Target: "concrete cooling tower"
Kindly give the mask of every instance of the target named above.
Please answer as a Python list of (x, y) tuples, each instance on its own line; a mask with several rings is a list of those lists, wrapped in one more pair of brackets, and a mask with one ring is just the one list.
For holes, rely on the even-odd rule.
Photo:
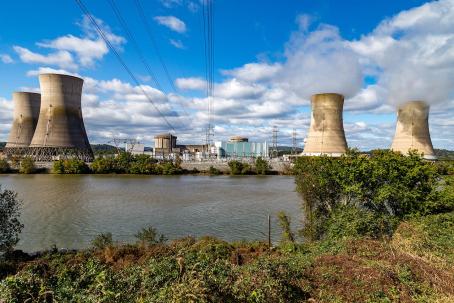
[(13, 92), (13, 99), (14, 108), (13, 115), (13, 120), (7, 143), (6, 144), (4, 151), (6, 155), (20, 155), (28, 148), (32, 139), (37, 124), (40, 108), (41, 96), (39, 93), (23, 92)]
[(306, 139), (304, 149), (302, 155), (309, 156), (327, 155), (336, 157), (341, 155), (347, 151), (347, 145), (343, 125), (343, 108), (344, 98), (342, 95), (333, 93), (314, 94), (311, 98), (311, 102), (312, 110), (310, 127), (308, 135)]
[(398, 109), (396, 130), (391, 149), (402, 153), (407, 154), (409, 150), (414, 150), (424, 154), (423, 158), (432, 160), (436, 159), (431, 141), (428, 122), (429, 114), (429, 107), (424, 101), (411, 101), (406, 103)]
[(73, 76), (57, 74), (41, 74), (39, 77), (41, 92), (41, 100), (40, 113), (35, 132), (30, 145), (30, 155), (38, 161), (51, 161), (55, 159), (76, 158), (86, 161), (93, 161), (93, 154), (87, 136), (84, 125), (81, 108), (81, 98), (83, 83), (83, 79)]

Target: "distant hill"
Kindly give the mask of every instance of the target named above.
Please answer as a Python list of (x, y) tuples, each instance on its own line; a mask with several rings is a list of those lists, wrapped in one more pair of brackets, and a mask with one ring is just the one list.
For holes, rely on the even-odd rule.
[(435, 154), (438, 158), (440, 160), (454, 160), (454, 151), (443, 149), (435, 149)]

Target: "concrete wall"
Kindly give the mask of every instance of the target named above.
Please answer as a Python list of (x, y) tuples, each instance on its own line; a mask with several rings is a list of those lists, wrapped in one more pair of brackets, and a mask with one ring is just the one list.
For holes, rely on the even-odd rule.
[(429, 115), (429, 107), (424, 101), (411, 101), (406, 103), (398, 109), (396, 129), (395, 135), (391, 147), (392, 150), (407, 154), (409, 150), (414, 149), (423, 154), (426, 159), (435, 159), (435, 156), (430, 136), (428, 121)]
[(85, 149), (90, 149), (89, 142), (86, 133), (82, 115), (81, 104), (81, 99), (83, 79), (67, 75), (53, 74), (42, 74), (39, 76), (41, 92), (41, 104), (39, 117), (35, 133), (31, 142), (31, 147), (69, 147)]
[(32, 140), (38, 120), (41, 100), (41, 96), (39, 93), (23, 92), (13, 92), (13, 99), (14, 109), (13, 116), (13, 120), (6, 147), (28, 147)]
[(344, 98), (342, 95), (331, 93), (324, 93), (311, 96), (311, 102), (312, 110), (310, 127), (307, 139), (305, 143), (303, 154), (310, 155), (315, 155), (326, 154), (335, 156), (345, 153), (347, 149), (347, 145), (343, 125), (343, 108)]

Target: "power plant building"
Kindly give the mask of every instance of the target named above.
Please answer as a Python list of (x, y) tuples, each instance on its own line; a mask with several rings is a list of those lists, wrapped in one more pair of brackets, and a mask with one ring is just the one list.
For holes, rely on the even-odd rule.
[(345, 136), (343, 125), (343, 110), (344, 98), (342, 95), (333, 93), (314, 94), (311, 98), (311, 105), (312, 109), (310, 127), (302, 155), (309, 156), (315, 156), (324, 155), (337, 157), (343, 155), (347, 150), (347, 142)]
[(86, 132), (82, 115), (81, 102), (81, 98), (83, 83), (83, 79), (73, 76), (58, 74), (41, 74), (39, 77), (41, 93), (41, 103), (39, 117), (35, 131), (29, 149), (29, 155), (38, 161), (51, 161), (56, 159), (75, 158), (89, 162), (93, 160), (93, 153)]
[(407, 155), (410, 150), (415, 150), (420, 153), (422, 153), (425, 159), (434, 160), (436, 158), (431, 140), (428, 121), (429, 117), (429, 111), (430, 107), (423, 101), (411, 101), (406, 103), (398, 109), (397, 117), (396, 132), (391, 147), (392, 150), (400, 152)]
[(13, 99), (14, 108), (13, 115), (13, 121), (6, 146), (4, 151), (6, 155), (22, 155), (30, 145), (34, 134), (38, 119), (40, 107), (41, 97), (40, 93), (24, 92), (13, 92)]
[(233, 137), (228, 141), (221, 141), (215, 142), (216, 152), (218, 159), (223, 158), (254, 158), (258, 157), (267, 158), (269, 157), (269, 145), (266, 141), (262, 143), (254, 142), (249, 142), (248, 138), (238, 137)]

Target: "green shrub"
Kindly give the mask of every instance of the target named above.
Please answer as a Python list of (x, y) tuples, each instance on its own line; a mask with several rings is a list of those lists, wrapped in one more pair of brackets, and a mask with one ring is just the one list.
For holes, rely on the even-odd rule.
[(183, 173), (181, 168), (176, 166), (173, 162), (169, 161), (166, 161), (159, 164), (158, 163), (157, 171), (159, 174), (166, 175), (174, 175)]
[(442, 207), (447, 205), (442, 201), (442, 195), (439, 190), (440, 184), (440, 178), (435, 165), (422, 159), (420, 155), (413, 152), (406, 156), (390, 151), (379, 150), (374, 152), (369, 156), (363, 155), (356, 151), (352, 150), (340, 158), (320, 157), (301, 157), (296, 160), (295, 167), (297, 190), (302, 194), (305, 219), (305, 235), (309, 240), (320, 238), (323, 234), (323, 229), (319, 229), (330, 217), (332, 212), (342, 205), (358, 207), (375, 213), (381, 216), (387, 215), (396, 217), (401, 219), (414, 214), (427, 214), (450, 210)]
[(239, 161), (235, 160), (232, 160), (228, 162), (228, 165), (230, 169), (230, 174), (233, 175), (238, 175), (242, 174), (243, 168), (243, 163)]
[(281, 210), (278, 214), (279, 224), (282, 230), (281, 241), (282, 243), (286, 243), (291, 242), (291, 243), (295, 242), (295, 238), (294, 234), (291, 229), (291, 224), (290, 217), (289, 217), (282, 211)]
[(89, 172), (89, 168), (85, 162), (81, 160), (75, 159), (66, 159), (68, 160), (64, 160), (64, 172), (67, 174), (82, 174), (87, 173)]
[(2, 190), (0, 185), (0, 252), (4, 252), (10, 250), (19, 240), (19, 235), (23, 227), (19, 220), (20, 215), (20, 211), (21, 201), (17, 199), (17, 193), (10, 190)]
[(10, 172), (10, 166), (7, 160), (5, 159), (0, 159), (0, 173), (6, 173)]
[(135, 235), (135, 236), (142, 245), (146, 246), (165, 242), (166, 240), (165, 236), (161, 234), (159, 236), (157, 230), (150, 226), (151, 227), (145, 228), (144, 228)]
[(63, 174), (65, 173), (65, 169), (64, 162), (63, 160), (58, 160), (53, 162), (52, 171), (53, 173), (58, 174)]
[(36, 172), (36, 170), (35, 163), (33, 159), (29, 157), (25, 157), (20, 161), (20, 165), (19, 172), (22, 174), (31, 174)]
[(208, 171), (209, 175), (214, 176), (222, 174), (222, 172), (218, 169), (212, 166), (210, 166)]
[(134, 174), (156, 174), (157, 170), (156, 165), (156, 161), (148, 155), (135, 155), (133, 159), (129, 166), (129, 173)]
[(99, 174), (115, 173), (116, 169), (115, 158), (110, 156), (106, 156), (108, 157), (99, 157), (94, 160), (91, 165), (91, 169), (94, 173)]
[(265, 175), (269, 173), (270, 167), (267, 161), (262, 158), (263, 157), (258, 157), (255, 161), (255, 169), (256, 173), (260, 175)]
[(94, 238), (91, 243), (94, 248), (101, 249), (108, 247), (113, 245), (113, 241), (112, 234), (110, 233), (102, 233)]

